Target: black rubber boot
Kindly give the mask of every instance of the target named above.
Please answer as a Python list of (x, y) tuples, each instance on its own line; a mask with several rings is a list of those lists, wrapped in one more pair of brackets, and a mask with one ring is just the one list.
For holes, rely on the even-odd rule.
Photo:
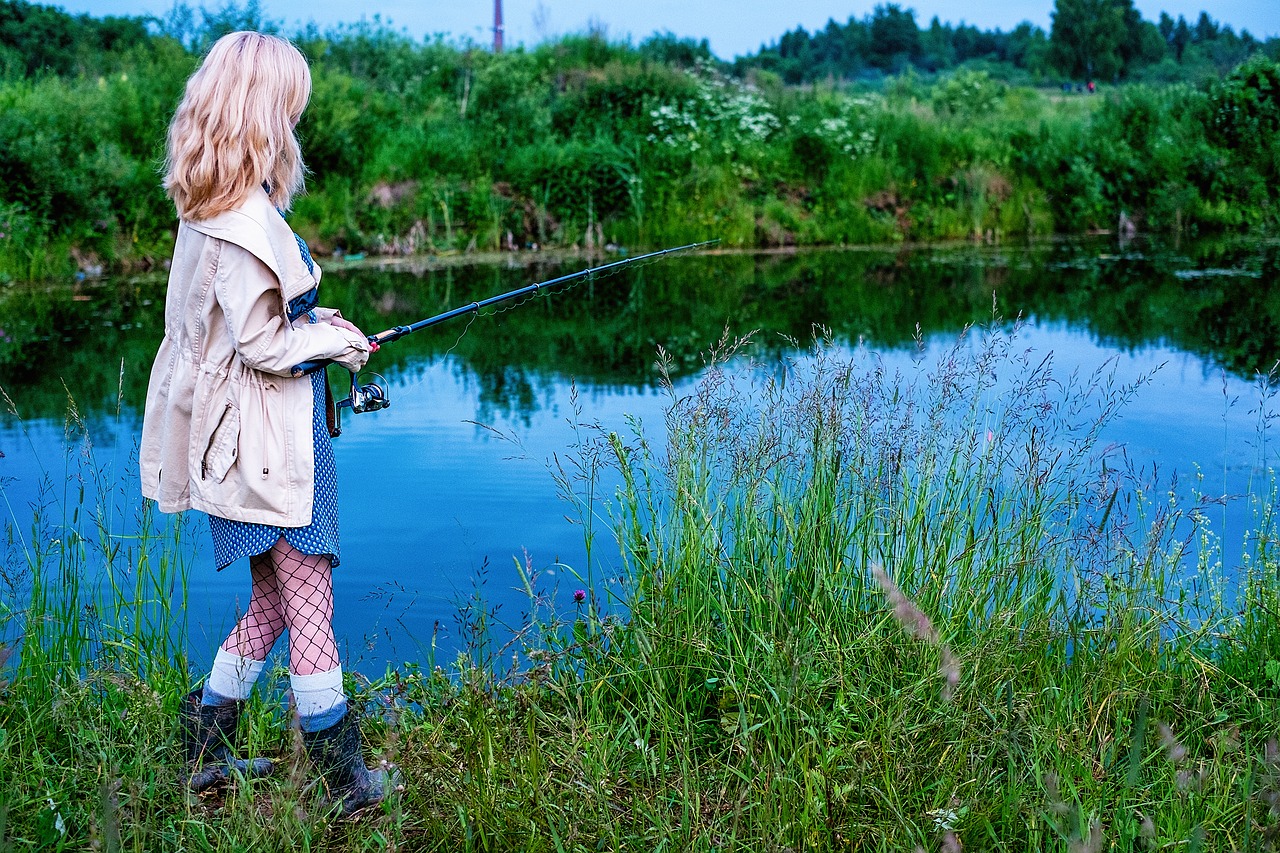
[(272, 772), (273, 761), (263, 758), (245, 760), (235, 757), (234, 748), (237, 728), (244, 702), (215, 706), (202, 705), (203, 690), (197, 689), (184, 697), (180, 711), (188, 772), (188, 788), (193, 792), (199, 792), (227, 779), (235, 772), (247, 777), (265, 776)]
[(309, 758), (322, 777), (328, 792), (327, 801), (339, 805), (341, 816), (348, 816), (361, 809), (382, 802), (399, 785), (399, 774), (394, 768), (371, 770), (365, 766), (361, 753), (361, 742), (358, 719), (354, 711), (349, 709), (341, 720), (326, 729), (313, 732), (302, 731), (302, 739)]

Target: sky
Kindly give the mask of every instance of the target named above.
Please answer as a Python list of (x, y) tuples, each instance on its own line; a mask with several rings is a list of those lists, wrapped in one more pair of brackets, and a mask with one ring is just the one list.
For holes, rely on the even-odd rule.
[[(867, 16), (881, 0), (789, 0), (780, 3), (763, 0), (645, 0), (633, 4), (612, 0), (503, 0), (506, 43), (533, 45), (548, 37), (585, 30), (591, 25), (602, 26), (610, 38), (640, 40), (655, 32), (670, 32), (679, 37), (708, 38), (713, 53), (724, 60), (754, 51), (800, 25), (812, 32), (833, 19), (840, 23)], [(266, 18), (280, 23), (285, 34), (312, 20), (323, 27), (377, 16), (416, 38), (438, 34), (488, 45), (492, 41), (493, 1), (487, 0), (380, 0), (355, 5), (347, 0), (258, 0)], [(1180, 14), (1193, 23), (1205, 8), (1216, 21), (1261, 38), (1280, 36), (1280, 1), (1266, 0), (1134, 0), (1144, 18), (1155, 22), (1163, 10), (1176, 19)], [(926, 27), (934, 16), (951, 24), (968, 23), (983, 29), (1011, 29), (1026, 19), (1048, 31), (1053, 0), (1032, 4), (1019, 0), (991, 0), (976, 6), (938, 0), (899, 0), (900, 7), (914, 9), (918, 24)], [(173, 0), (69, 0), (51, 3), (72, 12), (96, 15), (162, 15), (174, 5)], [(225, 0), (188, 0), (190, 6), (216, 8), (226, 5)]]

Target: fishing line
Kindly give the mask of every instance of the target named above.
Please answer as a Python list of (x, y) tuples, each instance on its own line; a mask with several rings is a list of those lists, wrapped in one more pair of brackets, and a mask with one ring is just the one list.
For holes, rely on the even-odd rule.
[[(588, 276), (548, 288), (540, 288), (528, 295), (486, 310), (479, 310), (471, 313), (466, 324), (452, 345), (441, 353), (441, 358), (446, 358), (453, 353), (468, 333), (477, 318), (492, 318), (511, 311), (546, 296), (564, 294), (586, 284), (613, 277), (622, 273), (622, 268), (616, 268), (601, 275), (592, 271)], [(421, 376), (403, 386), (406, 392), (425, 382), (426, 376)], [(635, 265), (636, 271), (660, 261), (661, 257), (656, 257)]]
[[(545, 295), (565, 294), (588, 282), (598, 281), (597, 274), (593, 273), (586, 277), (562, 284), (558, 287), (542, 288), (522, 298), (485, 310), (478, 310), (469, 314), (467, 322), (451, 346), (441, 353), (441, 358), (446, 358), (454, 352), (468, 333), (477, 318), (493, 318), (540, 299)], [(426, 381), (426, 377), (422, 376), (405, 385), (406, 391), (419, 385)], [(657, 262), (661, 258), (655, 258), (637, 265), (635, 269), (641, 269)], [(600, 278), (609, 278), (622, 272), (620, 268), (608, 272)]]
[[(470, 315), (466, 324), (453, 344), (442, 353), (442, 358), (446, 358), (451, 355), (464, 338), (474, 322), (480, 314), (478, 312)], [(425, 377), (420, 377), (412, 383), (410, 387), (420, 384), (425, 381)]]
[[(699, 249), (720, 242), (712, 240), (660, 250), (563, 275), (458, 307), (408, 325), (397, 326), (368, 337), (370, 342), (381, 346), (412, 333), (467, 314), (470, 319), (453, 344), (445, 352), (446, 356), (452, 353), (466, 336), (478, 315), (492, 317), (528, 303), (546, 292), (565, 292), (586, 282), (595, 282), (621, 272), (623, 267), (637, 265), (639, 269), (672, 253)], [(382, 381), (360, 384), (354, 371), (351, 375), (351, 392), (349, 397), (337, 403), (339, 413), (344, 406), (356, 413), (379, 410), (390, 405), (386, 380), (374, 373)], [(297, 364), (290, 373), (296, 377), (323, 369), (329, 361), (314, 361)], [(488, 311), (484, 310), (503, 303), (512, 303)], [(339, 423), (334, 434), (341, 432)]]

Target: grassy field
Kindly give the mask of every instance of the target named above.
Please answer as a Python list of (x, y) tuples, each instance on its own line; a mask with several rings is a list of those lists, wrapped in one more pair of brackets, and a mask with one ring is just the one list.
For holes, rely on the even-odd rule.
[[(350, 689), (370, 719), (368, 757), (400, 764), (407, 790), (387, 807), (343, 823), (324, 815), (276, 689), (259, 690), (249, 710), (251, 746), (283, 760), (275, 778), (239, 782), (193, 802), (184, 796), (174, 710), (189, 681), (182, 616), (187, 567), (174, 557), (187, 526), (169, 526), (93, 463), (91, 446), (74, 416), (67, 421), (73, 448), (33, 530), (7, 529), (0, 621), (6, 646), (0, 709), (0, 850), (277, 850), (286, 840), (302, 850), (888, 850), (1262, 850), (1280, 843), (1280, 582), (1266, 378), (1261, 382), (1257, 474), (1246, 500), (1254, 519), (1238, 548), (1224, 543), (1212, 520), (1218, 500), (1193, 478), (1175, 486), (1130, 469), (1098, 436), (1134, 392), (1106, 376), (1068, 377), (1026, 354), (1012, 331), (973, 329), (938, 359), (905, 376), (887, 372), (874, 356), (819, 343), (780, 370), (755, 367), (732, 339), (720, 342), (694, 394), (671, 398), (664, 424), (584, 427), (553, 474), (590, 547), (573, 610), (555, 611), (536, 566), (517, 565), (530, 596), (529, 621), (511, 636), (489, 623), (482, 602), (465, 614), (469, 649), (456, 660), (413, 663)], [(120, 512), (137, 512), (140, 536), (120, 537)]]

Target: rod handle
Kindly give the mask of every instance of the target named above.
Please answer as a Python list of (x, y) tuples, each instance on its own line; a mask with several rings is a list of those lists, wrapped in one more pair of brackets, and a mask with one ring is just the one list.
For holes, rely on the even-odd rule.
[(291, 374), (294, 378), (312, 374), (323, 369), (332, 362), (328, 360), (317, 360), (303, 362), (291, 368)]
[(376, 334), (368, 336), (370, 343), (376, 343), (380, 345), (397, 339), (414, 331), (411, 327), (404, 325), (400, 325), (389, 329), (385, 330)]
[[(311, 374), (326, 367), (335, 362), (327, 359), (322, 359), (302, 362), (291, 368), (291, 376), (295, 378)], [(384, 332), (377, 335), (371, 335), (367, 336), (367, 340), (371, 343), (376, 343), (381, 344), (380, 336), (388, 334), (388, 332)], [(397, 329), (388, 331), (399, 331), (402, 327), (397, 327)]]

